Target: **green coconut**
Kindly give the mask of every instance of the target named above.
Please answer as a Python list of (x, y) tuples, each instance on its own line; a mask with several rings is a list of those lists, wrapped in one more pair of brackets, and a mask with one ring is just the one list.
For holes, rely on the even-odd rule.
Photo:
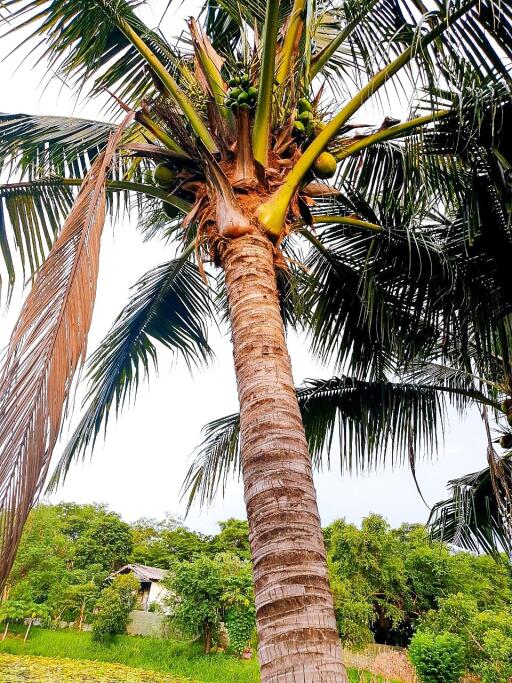
[(309, 111), (305, 111), (301, 113), (300, 113), (298, 117), (299, 120), (305, 123), (313, 119), (313, 115)]
[(296, 133), (303, 134), (305, 133), (305, 128), (304, 124), (300, 121), (296, 120), (293, 125), (294, 130)]
[(258, 94), (258, 90), (256, 87), (252, 86), (248, 88), (247, 92), (250, 98), (256, 98)]
[(239, 103), (239, 104), (246, 103), (248, 102), (249, 98), (249, 96), (247, 92), (243, 91), (238, 95), (237, 99)]
[(323, 179), (327, 179), (333, 177), (336, 171), (337, 165), (336, 159), (333, 155), (328, 152), (322, 152), (317, 158), (313, 166), (313, 170), (317, 178)]
[(302, 98), (298, 100), (297, 105), (300, 113), (308, 111), (309, 112), (310, 111), (312, 107), (310, 102), (306, 99)]
[(178, 208), (171, 204), (167, 202), (163, 201), (162, 204), (162, 210), (163, 212), (168, 218), (173, 219), (175, 218), (179, 215), (180, 211)]
[(162, 162), (156, 166), (153, 173), (153, 177), (155, 184), (159, 187), (163, 189), (167, 189), (171, 188), (176, 181), (177, 177), (177, 172), (170, 164), (166, 162)]
[(153, 173), (150, 169), (146, 169), (143, 175), (143, 179), (146, 184), (153, 184)]

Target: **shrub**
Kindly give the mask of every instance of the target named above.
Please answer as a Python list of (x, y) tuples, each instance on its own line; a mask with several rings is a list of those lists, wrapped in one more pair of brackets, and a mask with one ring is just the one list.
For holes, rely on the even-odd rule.
[(416, 669), (419, 680), (423, 683), (455, 683), (460, 680), (464, 666), (464, 649), (463, 642), (458, 636), (448, 633), (435, 634), (431, 632), (426, 631), (416, 633), (411, 641), (409, 648), (409, 656)]
[(502, 630), (497, 629), (490, 629), (485, 633), (482, 644), (485, 657), (475, 667), (476, 673), (480, 674), (483, 683), (501, 683), (504, 681), (509, 681), (512, 676), (512, 638), (505, 636)]
[(115, 577), (111, 584), (103, 590), (96, 606), (98, 613), (93, 624), (92, 639), (96, 642), (107, 644), (114, 635), (124, 634), (129, 620), (129, 615), (135, 604), (135, 598), (139, 583), (132, 573)]

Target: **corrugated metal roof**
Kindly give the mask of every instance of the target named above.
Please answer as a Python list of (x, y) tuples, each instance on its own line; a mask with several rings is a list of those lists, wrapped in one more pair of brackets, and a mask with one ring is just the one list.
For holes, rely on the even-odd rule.
[(137, 579), (142, 582), (155, 581), (159, 581), (166, 577), (169, 571), (163, 569), (144, 565), (136, 563), (132, 563), (125, 565), (115, 572), (111, 574), (109, 578), (123, 573), (133, 572)]

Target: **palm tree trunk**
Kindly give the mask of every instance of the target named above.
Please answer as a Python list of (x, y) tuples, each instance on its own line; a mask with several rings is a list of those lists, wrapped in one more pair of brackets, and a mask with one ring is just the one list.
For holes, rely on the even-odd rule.
[(247, 235), (228, 241), (223, 258), (233, 340), (234, 357), (240, 408), (242, 469), (254, 572), (261, 679), (262, 683), (346, 683), (347, 679), (341, 659), (341, 653), (327, 571), (325, 551), (305, 434), (296, 397), (279, 304), (271, 242), (263, 235)]

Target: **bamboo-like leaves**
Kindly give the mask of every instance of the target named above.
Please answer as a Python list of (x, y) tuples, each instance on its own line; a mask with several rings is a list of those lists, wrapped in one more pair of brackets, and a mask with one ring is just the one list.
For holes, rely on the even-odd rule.
[(101, 235), (105, 219), (106, 192), (105, 180), (124, 127), (131, 119), (130, 113), (110, 140), (104, 152), (98, 156), (86, 178), (68, 219), (43, 266), (25, 303), (11, 337), (0, 379), (0, 483), (1, 535), (0, 585), (5, 581), (11, 567), (26, 518), (43, 485), (53, 448), (57, 440), (76, 368), (83, 361), (95, 297)]
[(85, 412), (66, 448), (52, 477), (52, 486), (56, 487), (59, 481), (64, 478), (72, 461), (84, 453), (90, 443), (92, 447), (102, 426), (106, 429), (111, 410), (117, 414), (124, 404), (126, 399), (135, 397), (140, 380), (146, 378), (152, 365), (157, 366), (157, 349), (154, 342), (159, 342), (174, 352), (182, 356), (189, 367), (210, 360), (212, 353), (207, 341), (207, 326), (213, 312), (207, 287), (200, 276), (198, 269), (186, 260), (194, 248), (193, 242), (179, 258), (161, 265), (145, 274), (135, 286), (131, 299), (119, 316), (111, 330), (90, 359), (88, 366), (89, 391), (84, 402)]

